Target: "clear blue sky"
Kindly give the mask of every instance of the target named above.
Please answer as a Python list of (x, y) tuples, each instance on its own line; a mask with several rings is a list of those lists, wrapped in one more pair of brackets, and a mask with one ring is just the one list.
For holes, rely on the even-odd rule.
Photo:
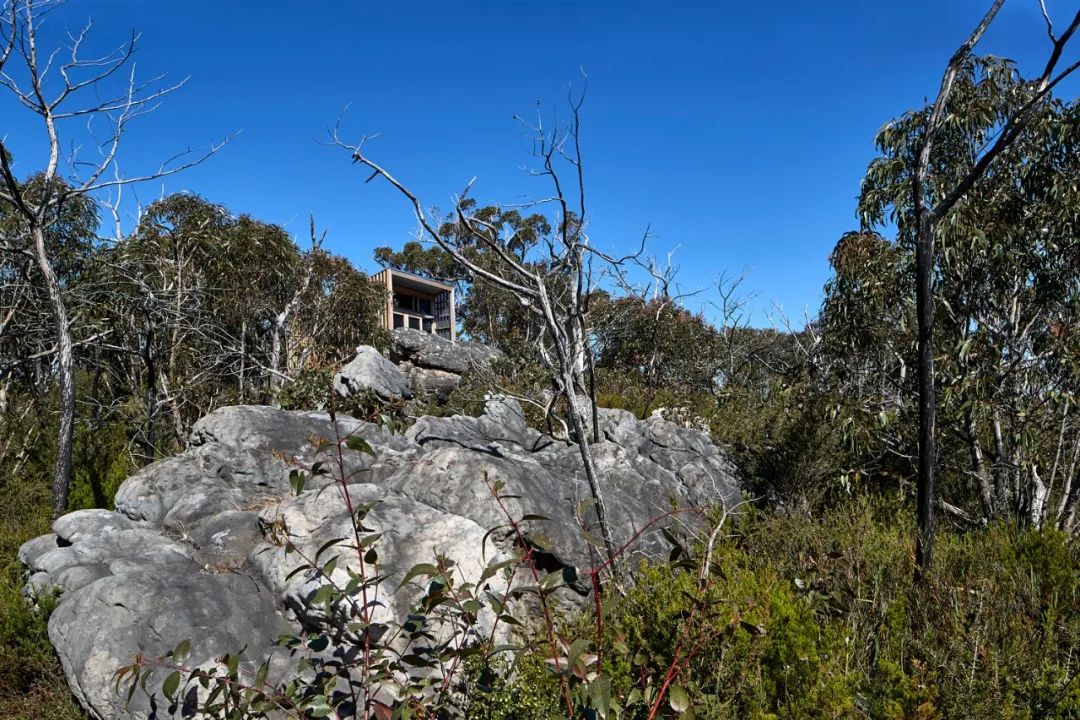
[[(651, 224), (653, 250), (662, 255), (674, 247), (683, 289), (707, 287), (719, 273), (745, 273), (759, 325), (775, 303), (794, 319), (816, 311), (828, 273), (827, 256), (841, 233), (855, 227), (855, 198), (880, 125), (935, 93), (944, 64), (989, 4), (986, 0), (852, 0), (707, 3), (566, 1), (285, 3), (275, 0), (74, 0), (50, 18), (51, 35), (93, 17), (96, 48), (117, 42), (133, 29), (142, 31), (138, 73), (191, 80), (131, 133), (121, 155), (125, 172), (142, 172), (179, 149), (242, 133), (208, 164), (166, 182), (167, 191), (191, 190), (228, 207), (285, 226), (304, 240), (309, 212), (329, 231), (327, 246), (371, 270), (373, 247), (405, 243), (415, 226), (409, 207), (380, 183), (367, 184), (343, 151), (318, 145), (346, 103), (353, 103), (343, 128), (352, 135), (379, 132), (370, 154), (415, 188), (427, 204), (450, 207), (450, 197), (476, 175), (475, 197), (482, 202), (511, 202), (546, 191), (520, 170), (529, 149), (512, 115), (532, 113), (537, 100), (558, 108), (583, 67), (590, 77), (584, 131), (593, 241), (612, 251), (630, 249)], [(1037, 0), (1009, 0), (981, 49), (1015, 58), (1033, 72), (1047, 50)], [(40, 167), (40, 133), (4, 98), (0, 118), (24, 173)], [(1063, 25), (1072, 3), (1050, 2)], [(161, 188), (142, 187), (140, 197), (151, 200)]]

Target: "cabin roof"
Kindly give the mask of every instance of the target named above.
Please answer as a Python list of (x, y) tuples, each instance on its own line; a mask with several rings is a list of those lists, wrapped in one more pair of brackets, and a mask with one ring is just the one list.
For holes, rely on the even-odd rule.
[(388, 272), (391, 274), (394, 286), (423, 291), (453, 291), (453, 286), (444, 282), (428, 278), (415, 274), (391, 268), (384, 268), (378, 275)]

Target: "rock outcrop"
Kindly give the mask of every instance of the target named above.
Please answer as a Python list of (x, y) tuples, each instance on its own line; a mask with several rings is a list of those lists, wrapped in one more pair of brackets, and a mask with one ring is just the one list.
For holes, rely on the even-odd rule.
[[(379, 555), (393, 592), (383, 598), (382, 617), (402, 617), (421, 590), (397, 585), (415, 563), (430, 562), (436, 552), (455, 559), (463, 576), (477, 579), (485, 563), (481, 550), (486, 533), (505, 522), (484, 481), (505, 483), (510, 513), (547, 515), (548, 521), (527, 523), (530, 531), (543, 532), (554, 563), (585, 566), (590, 554), (574, 517), (577, 501), (589, 497), (577, 449), (527, 427), (520, 409), (512, 401), (492, 400), (481, 417), (420, 418), (403, 436), (352, 418), (339, 417), (336, 426), (326, 414), (244, 406), (222, 408), (197, 422), (189, 451), (143, 468), (120, 486), (113, 511), (80, 511), (58, 518), (51, 534), (28, 542), (19, 552), (30, 573), (27, 592), (37, 595), (56, 587), (62, 593), (48, 629), (74, 694), (94, 717), (104, 720), (169, 716), (168, 709), (137, 694), (129, 709), (114, 691), (113, 672), (139, 654), (158, 657), (186, 638), (193, 642), (189, 664), (198, 665), (246, 647), (247, 671), (270, 655), (273, 677), (288, 673), (296, 660), (272, 643), (284, 631), (318, 619), (322, 607), (313, 599), (322, 580), (293, 570), (302, 564), (297, 553), (287, 554), (282, 532), (309, 557), (329, 539), (348, 535), (349, 517), (341, 486), (331, 477), (313, 476), (299, 495), (290, 487), (290, 467), (309, 467), (323, 456), (336, 458), (338, 438), (361, 437), (375, 453), (345, 448), (340, 458), (352, 504), (374, 504), (364, 524), (379, 533)], [(615, 541), (624, 543), (673, 506), (737, 503), (739, 495), (732, 466), (707, 437), (657, 418), (640, 421), (624, 411), (605, 410), (600, 416), (603, 441), (593, 445)], [(664, 545), (657, 528), (650, 528), (633, 547), (644, 552)], [(333, 573), (347, 582), (349, 562), (345, 557)], [(331, 440), (329, 451), (318, 439)]]
[(357, 355), (333, 377), (334, 388), (339, 396), (345, 398), (369, 392), (374, 394), (381, 401), (412, 398), (412, 394), (409, 381), (401, 370), (371, 346), (361, 346), (357, 348)]
[(419, 396), (428, 396), (443, 402), (459, 386), (463, 374), (485, 367), (502, 356), (500, 352), (478, 343), (448, 340), (436, 335), (400, 327), (394, 331), (389, 356), (407, 377), (413, 393)]

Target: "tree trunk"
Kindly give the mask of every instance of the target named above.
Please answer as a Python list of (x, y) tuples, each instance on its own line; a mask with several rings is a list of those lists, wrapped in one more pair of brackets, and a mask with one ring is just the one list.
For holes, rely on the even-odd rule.
[(144, 341), (142, 353), (146, 376), (146, 393), (145, 397), (146, 411), (146, 428), (143, 440), (143, 466), (148, 465), (153, 462), (155, 456), (156, 436), (157, 375), (153, 353), (153, 343), (154, 329), (151, 324), (147, 323), (144, 330)]
[(1073, 449), (1072, 457), (1067, 471), (1065, 469), (1064, 482), (1061, 498), (1057, 509), (1055, 518), (1060, 529), (1065, 530), (1066, 526), (1064, 518), (1066, 511), (1070, 509), (1075, 500), (1073, 496), (1073, 484), (1078, 458), (1080, 458), (1080, 433), (1078, 433)]
[(60, 395), (60, 413), (52, 489), (53, 499), (53, 516), (57, 517), (66, 511), (70, 487), (73, 435), (75, 411), (75, 387), (73, 346), (71, 338), (67, 310), (58, 279), (50, 264), (46, 253), (44, 229), (36, 222), (32, 228), (35, 258), (49, 297), (57, 336), (57, 364)]
[(978, 431), (973, 410), (969, 407), (966, 414), (966, 431), (971, 456), (972, 470), (977, 480), (984, 511), (987, 517), (992, 517), (994, 513), (993, 493), (990, 478), (986, 468), (984, 456), (978, 436)]
[(245, 399), (246, 345), (246, 320), (241, 323), (240, 344), (240, 363), (239, 368), (238, 391), (239, 403), (244, 405)]
[(1042, 480), (1038, 472), (1037, 464), (1032, 463), (1030, 472), (1031, 476), (1028, 505), (1028, 523), (1037, 530), (1042, 528), (1049, 498), (1049, 488)]
[(993, 414), (992, 425), (996, 457), (995, 459), (994, 476), (996, 500), (999, 514), (1004, 514), (1009, 507), (1007, 479), (1007, 471), (1009, 459), (1005, 448), (999, 411), (994, 410)]
[[(932, 565), (936, 521), (934, 503), (934, 489), (936, 458), (936, 400), (933, 340), (934, 336), (933, 279), (934, 245), (934, 224), (929, 212), (923, 210), (919, 219), (919, 231), (916, 246), (916, 304), (918, 331), (919, 429), (919, 451), (917, 485), (917, 506), (916, 579), (921, 579)], [(915, 190), (921, 194), (921, 187)]]
[(180, 327), (181, 328), (183, 296), (182, 292), (183, 276), (183, 265), (178, 254), (174, 253), (175, 262), (177, 269), (175, 283), (172, 327), (169, 336), (169, 351), (167, 363), (167, 371), (160, 374), (159, 383), (168, 401), (173, 421), (175, 439), (178, 447), (182, 450), (186, 448), (186, 436), (183, 425), (178, 395), (179, 389), (172, 390), (170, 380), (178, 377), (179, 355), (181, 347)]
[(177, 393), (172, 391), (165, 372), (160, 372), (159, 377), (159, 382), (161, 389), (168, 401), (173, 423), (173, 430), (177, 446), (181, 451), (186, 449), (186, 435), (185, 431)]
[[(300, 285), (278, 315), (275, 316), (272, 338), (272, 342), (270, 362), (270, 382), (271, 394), (276, 405), (283, 378), (278, 373), (288, 375), (289, 368), (288, 355), (288, 323), (294, 309), (309, 286), (314, 270), (314, 261), (310, 253), (309, 260), (306, 264), (304, 277)], [(312, 254), (316, 246), (314, 220), (312, 219), (311, 231), (313, 246)], [(281, 368), (282, 360), (285, 367)]]
[(581, 406), (573, 390), (573, 372), (568, 368), (563, 374), (563, 382), (566, 386), (568, 418), (577, 441), (587, 482), (595, 505), (595, 511), (609, 561), (612, 574), (616, 574), (615, 561), (615, 547), (607, 520), (606, 506), (598, 480), (589, 440), (589, 435)]
[(282, 352), (283, 339), (285, 324), (287, 317), (284, 312), (276, 317), (272, 333), (270, 363), (270, 377), (269, 379), (272, 396), (276, 398), (281, 385), (281, 377), (276, 373), (281, 371), (280, 364)]

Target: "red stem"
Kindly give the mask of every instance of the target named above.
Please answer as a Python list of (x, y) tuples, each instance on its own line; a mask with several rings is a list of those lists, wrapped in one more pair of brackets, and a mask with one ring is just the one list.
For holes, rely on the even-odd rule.
[(568, 720), (573, 719), (573, 705), (565, 675), (562, 672), (554, 629), (554, 622), (547, 602), (540, 585), (541, 579), (532, 556), (533, 552), (532, 547), (525, 539), (518, 523), (508, 511), (493, 484), (485, 473), (484, 480), (492, 494), (501, 512), (508, 522), (517, 540), (524, 550), (522, 559), (527, 565), (537, 586), (541, 604), (544, 614), (547, 637), (559, 677)]

